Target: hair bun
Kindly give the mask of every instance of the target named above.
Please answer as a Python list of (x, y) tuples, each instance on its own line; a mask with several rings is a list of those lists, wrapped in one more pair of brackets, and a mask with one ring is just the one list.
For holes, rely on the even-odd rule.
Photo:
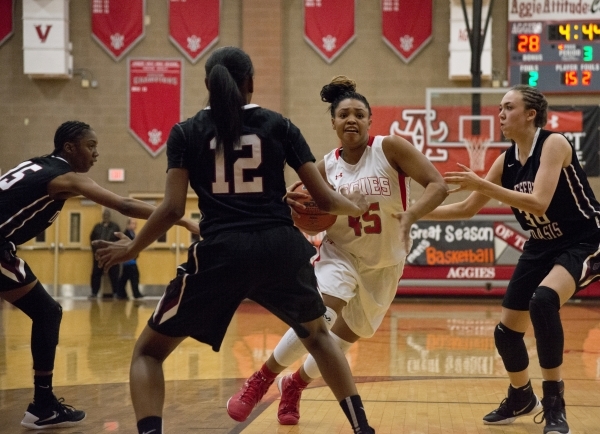
[(356, 82), (353, 80), (343, 75), (338, 75), (333, 78), (330, 83), (326, 85), (322, 88), (320, 93), (322, 101), (328, 103), (332, 103), (341, 95), (347, 93), (356, 91)]

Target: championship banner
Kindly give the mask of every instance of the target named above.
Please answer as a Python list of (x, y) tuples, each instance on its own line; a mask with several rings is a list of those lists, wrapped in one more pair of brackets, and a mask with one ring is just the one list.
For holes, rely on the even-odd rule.
[(433, 6), (433, 0), (408, 1), (394, 0), (382, 0), (382, 34), (384, 42), (407, 64), (432, 40)]
[(92, 0), (92, 38), (117, 62), (140, 41), (145, 36), (144, 19), (146, 7), (145, 0), (130, 0), (126, 1), (118, 0)]
[(309, 45), (328, 63), (332, 63), (355, 38), (355, 12), (356, 0), (304, 0), (304, 38)]
[(169, 39), (186, 57), (193, 65), (218, 41), (219, 35), (220, 9), (220, 0), (170, 0), (169, 5)]
[(129, 59), (128, 69), (129, 73), (129, 88), (128, 97), (129, 101), (128, 120), (129, 131), (135, 138), (154, 158), (164, 149), (172, 127), (181, 120), (182, 92), (182, 75), (183, 61), (177, 59), (173, 60)]
[(0, 2), (0, 46), (5, 42), (13, 35), (14, 29), (13, 23), (14, 1), (4, 0)]

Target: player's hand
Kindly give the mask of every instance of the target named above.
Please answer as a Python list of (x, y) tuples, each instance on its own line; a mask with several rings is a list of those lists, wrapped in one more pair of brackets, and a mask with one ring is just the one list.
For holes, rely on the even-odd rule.
[(456, 164), (463, 170), (460, 172), (446, 172), (444, 176), (445, 181), (450, 184), (457, 184), (457, 187), (448, 191), (448, 193), (453, 193), (466, 190), (471, 191), (477, 191), (481, 183), (482, 179), (473, 171), (468, 167), (460, 163)]
[(194, 234), (200, 234), (199, 223), (194, 220), (185, 217), (180, 220), (180, 224), (190, 232)]
[(339, 191), (340, 195), (341, 194), (353, 203), (357, 208), (356, 212), (348, 215), (355, 217), (360, 216), (366, 212), (369, 208), (369, 204), (367, 201), (366, 196), (361, 193), (358, 188), (359, 187), (355, 188), (350, 192), (347, 187), (342, 187)]
[(302, 184), (302, 181), (296, 181), (287, 189), (287, 193), (284, 197), (288, 205), (291, 209), (292, 215), (298, 217), (298, 215), (294, 208), (306, 209), (306, 206), (302, 203), (296, 200), (302, 199), (306, 199), (310, 197), (309, 193), (296, 192), (294, 191), (298, 186)]
[(410, 232), (412, 225), (416, 220), (416, 219), (409, 210), (404, 212), (396, 213), (391, 214), (393, 217), (399, 220), (400, 226), (400, 238), (398, 241), (398, 245), (402, 252), (401, 256), (406, 257), (410, 251), (412, 245), (412, 241), (410, 236)]
[(113, 265), (133, 259), (137, 256), (135, 253), (129, 251), (129, 247), (132, 242), (133, 241), (124, 234), (120, 232), (116, 232), (115, 235), (120, 239), (115, 242), (111, 242), (103, 240), (96, 240), (92, 242), (92, 245), (96, 251), (95, 252), (95, 258), (98, 262), (99, 267), (104, 269), (104, 271), (108, 271)]

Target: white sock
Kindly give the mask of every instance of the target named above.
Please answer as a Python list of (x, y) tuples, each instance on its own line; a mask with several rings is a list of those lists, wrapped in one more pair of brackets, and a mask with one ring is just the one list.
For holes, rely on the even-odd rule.
[[(308, 352), (296, 334), (293, 329), (289, 329), (284, 335), (274, 350), (273, 355), (277, 363), (281, 366), (288, 367), (303, 356)], [(328, 330), (330, 330), (337, 318), (336, 312), (327, 306), (327, 311), (323, 316), (326, 322)]]

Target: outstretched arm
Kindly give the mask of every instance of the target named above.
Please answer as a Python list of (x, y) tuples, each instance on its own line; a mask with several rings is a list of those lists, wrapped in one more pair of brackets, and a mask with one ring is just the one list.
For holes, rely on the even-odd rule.
[(407, 206), (405, 211), (393, 215), (400, 223), (402, 238), (400, 242), (401, 246), (408, 254), (410, 238), (410, 229), (413, 223), (441, 204), (448, 195), (448, 188), (442, 176), (429, 160), (409, 142), (401, 137), (392, 135), (383, 139), (382, 148), (389, 163), (400, 173), (404, 173), (425, 188), (420, 198), (413, 204)]
[(188, 181), (188, 171), (184, 169), (172, 168), (168, 172), (164, 199), (149, 217), (147, 222), (140, 231), (133, 241), (122, 240), (116, 243), (110, 243), (98, 241), (94, 243), (100, 247), (95, 255), (100, 264), (105, 270), (118, 263), (135, 258), (140, 252), (168, 230), (174, 223), (180, 220), (185, 211)]
[[(101, 205), (119, 212), (124, 215), (135, 218), (148, 219), (157, 207), (140, 200), (120, 196), (102, 187), (90, 178), (81, 174), (70, 172), (69, 173), (59, 176), (50, 182), (48, 188), (48, 192), (51, 197), (58, 199), (65, 199), (79, 195), (83, 196)], [(184, 227), (193, 233), (199, 233), (198, 223), (188, 218), (182, 218), (174, 223)]]

